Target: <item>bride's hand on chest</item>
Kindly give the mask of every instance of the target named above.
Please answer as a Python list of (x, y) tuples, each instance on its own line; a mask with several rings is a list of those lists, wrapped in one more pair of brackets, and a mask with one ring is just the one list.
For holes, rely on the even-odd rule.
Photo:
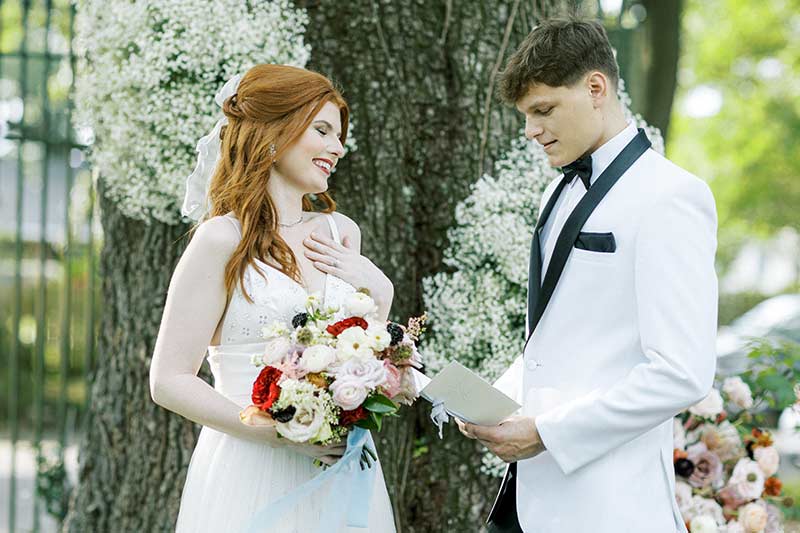
[(325, 273), (333, 275), (343, 280), (356, 288), (365, 288), (369, 290), (372, 297), (379, 305), (390, 303), (393, 295), (393, 285), (387, 276), (365, 256), (361, 255), (359, 243), (354, 243), (350, 236), (345, 236), (340, 244), (322, 234), (320, 230), (315, 230), (303, 241), (305, 257), (309, 259), (316, 268)]

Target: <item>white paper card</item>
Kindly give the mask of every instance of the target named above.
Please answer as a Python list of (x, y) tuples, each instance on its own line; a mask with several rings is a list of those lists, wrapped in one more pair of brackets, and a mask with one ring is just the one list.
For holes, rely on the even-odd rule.
[(443, 400), (446, 411), (451, 415), (468, 422), (479, 425), (496, 425), (520, 409), (520, 405), (479, 376), (458, 362), (452, 361), (422, 389), (420, 395), (432, 403)]

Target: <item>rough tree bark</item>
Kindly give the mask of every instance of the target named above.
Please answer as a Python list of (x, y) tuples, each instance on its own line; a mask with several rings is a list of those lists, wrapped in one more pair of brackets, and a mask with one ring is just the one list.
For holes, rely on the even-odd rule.
[(112, 203), (100, 196), (105, 241), (100, 261), (104, 307), (97, 349), (98, 357), (92, 381), (88, 428), (81, 447), (79, 463), (79, 484), (73, 496), (63, 530), (74, 533), (124, 531), (173, 531), (183, 482), (196, 437), (194, 424), (169, 413), (152, 402), (149, 390), (148, 370), (171, 273), (182, 251), (186, 225), (146, 224), (122, 216)]
[[(306, 36), (312, 47), (310, 67), (329, 75), (340, 84), (351, 107), (359, 149), (342, 161), (331, 185), (341, 210), (361, 224), (364, 252), (395, 281), (394, 317), (404, 319), (422, 311), (421, 279), (443, 268), (442, 254), (446, 246), (446, 230), (453, 222), (455, 205), (467, 195), (470, 187), (519, 133), (524, 123), (515, 110), (501, 106), (495, 95), (497, 71), (539, 18), (561, 8), (561, 1), (485, 0), (477, 3), (451, 0), (420, 0), (404, 2), (353, 0), (346, 2), (298, 0), (298, 4), (307, 8), (311, 19)], [(400, 532), (476, 531), (499, 482), (479, 474), (480, 456), (475, 445), (450, 431), (441, 442), (425, 420), (428, 410), (422, 405), (417, 412), (391, 422), (380, 437), (382, 460)]]

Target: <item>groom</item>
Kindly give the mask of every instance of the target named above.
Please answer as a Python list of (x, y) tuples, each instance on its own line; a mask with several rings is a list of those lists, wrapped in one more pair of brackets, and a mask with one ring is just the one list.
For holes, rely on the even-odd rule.
[(495, 385), (524, 405), (520, 414), (492, 428), (459, 423), (465, 436), (478, 439), (509, 466), (489, 519), (489, 531), (537, 533), (672, 533), (686, 530), (674, 499), (673, 416), (706, 396), (714, 381), (717, 285), (714, 267), (716, 220), (714, 200), (706, 184), (652, 150), (644, 132), (627, 122), (616, 94), (618, 67), (603, 27), (594, 21), (550, 20), (536, 27), (511, 57), (500, 81), (501, 97), (524, 114), (526, 137), (542, 145), (552, 165), (565, 173), (546, 188), (532, 242), (529, 272), (527, 341), (522, 354)]

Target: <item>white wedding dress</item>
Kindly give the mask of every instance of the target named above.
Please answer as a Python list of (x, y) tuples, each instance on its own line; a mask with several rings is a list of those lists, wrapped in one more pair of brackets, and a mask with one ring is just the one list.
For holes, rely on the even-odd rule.
[[(191, 459), (182, 496), (176, 531), (180, 533), (241, 533), (250, 524), (253, 514), (320, 473), (321, 469), (313, 465), (311, 458), (284, 447), (274, 447), (240, 439), (203, 426)], [(266, 280), (250, 267), (245, 274), (244, 283), (254, 303), (247, 302), (237, 284), (223, 320), (220, 345), (209, 347), (208, 358), (216, 390), (243, 408), (250, 404), (252, 385), (260, 370), (251, 363), (250, 356), (264, 346), (259, 334), (264, 326), (280, 320), (290, 326), (292, 316), (304, 310), (307, 292), (300, 284), (276, 269), (261, 263)], [(281, 520), (280, 526), (262, 529), (266, 533), (312, 533), (318, 531), (322, 505), (338, 487), (328, 486), (303, 500)], [(367, 529), (349, 528), (344, 524), (326, 524), (324, 530), (333, 533), (395, 533), (393, 515), (380, 464), (376, 463), (377, 470)], [(325, 305), (338, 305), (356, 289), (340, 279), (327, 274), (323, 297)], [(332, 215), (324, 215), (328, 221), (333, 239), (339, 242), (338, 232)], [(232, 215), (227, 216), (241, 234), (239, 223)]]

